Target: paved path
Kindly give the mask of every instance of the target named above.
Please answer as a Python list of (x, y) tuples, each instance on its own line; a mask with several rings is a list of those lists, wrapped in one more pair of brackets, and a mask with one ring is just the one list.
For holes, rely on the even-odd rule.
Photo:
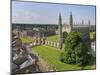
[(39, 62), (37, 64), (39, 65), (39, 69), (43, 72), (48, 72), (53, 71), (52, 66), (51, 68), (51, 64), (50, 66), (46, 61), (41, 58), (39, 58)]

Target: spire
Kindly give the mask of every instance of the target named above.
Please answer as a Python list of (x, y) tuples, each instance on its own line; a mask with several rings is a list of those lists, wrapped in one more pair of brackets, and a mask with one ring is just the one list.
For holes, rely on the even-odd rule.
[(61, 26), (62, 20), (61, 13), (59, 13), (59, 23)]
[(89, 18), (88, 24), (90, 27), (90, 20)]
[(82, 25), (84, 25), (84, 20), (82, 20)]
[(90, 18), (88, 21), (89, 30), (90, 32)]
[(59, 34), (59, 48), (62, 49), (62, 17), (60, 12), (59, 14), (59, 30), (58, 28)]
[(73, 21), (72, 11), (70, 14), (70, 19), (69, 17), (70, 22), (71, 23), (69, 23), (71, 27), (71, 31), (72, 31)]

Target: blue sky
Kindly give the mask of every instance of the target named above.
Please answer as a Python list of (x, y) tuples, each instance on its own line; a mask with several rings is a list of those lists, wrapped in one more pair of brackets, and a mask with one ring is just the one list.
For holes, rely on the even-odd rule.
[(38, 24), (57, 24), (58, 22), (58, 16), (60, 12), (62, 16), (63, 23), (69, 23), (69, 18), (70, 12), (72, 12), (74, 21), (74, 23), (81, 23), (83, 19), (84, 21), (84, 23), (87, 24), (89, 19), (90, 19), (92, 25), (96, 24), (95, 23), (95, 6), (90, 6), (76, 5), (60, 4), (56, 4), (40, 3), (28, 2), (24, 2), (12, 1), (12, 23), (23, 23)]

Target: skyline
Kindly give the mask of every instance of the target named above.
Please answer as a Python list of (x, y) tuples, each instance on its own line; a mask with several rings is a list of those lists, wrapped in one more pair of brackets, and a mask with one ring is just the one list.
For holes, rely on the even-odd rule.
[(95, 17), (96, 11), (95, 6), (80, 5), (64, 4), (59, 4), (49, 3), (45, 3), (29, 2), (24, 2), (16, 1), (12, 1), (12, 23), (22, 23), (37, 24), (58, 24), (58, 21), (59, 13), (61, 13), (62, 19), (62, 23), (66, 23), (69, 24), (69, 16), (71, 12), (72, 12), (74, 23), (81, 23), (83, 19), (84, 21), (85, 22), (83, 23), (88, 24), (89, 18), (90, 20), (92, 25), (95, 25), (95, 19), (96, 15)]

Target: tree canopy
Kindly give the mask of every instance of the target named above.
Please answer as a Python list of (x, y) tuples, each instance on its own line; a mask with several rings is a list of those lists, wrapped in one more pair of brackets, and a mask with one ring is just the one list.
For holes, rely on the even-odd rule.
[(91, 56), (92, 56), (89, 47), (88, 49), (88, 45), (87, 47), (84, 42), (82, 37), (82, 33), (80, 32), (70, 32), (68, 35), (67, 39), (66, 37), (65, 46), (65, 50), (61, 55), (60, 60), (65, 63), (70, 64), (77, 64), (81, 66), (87, 64), (88, 63)]

